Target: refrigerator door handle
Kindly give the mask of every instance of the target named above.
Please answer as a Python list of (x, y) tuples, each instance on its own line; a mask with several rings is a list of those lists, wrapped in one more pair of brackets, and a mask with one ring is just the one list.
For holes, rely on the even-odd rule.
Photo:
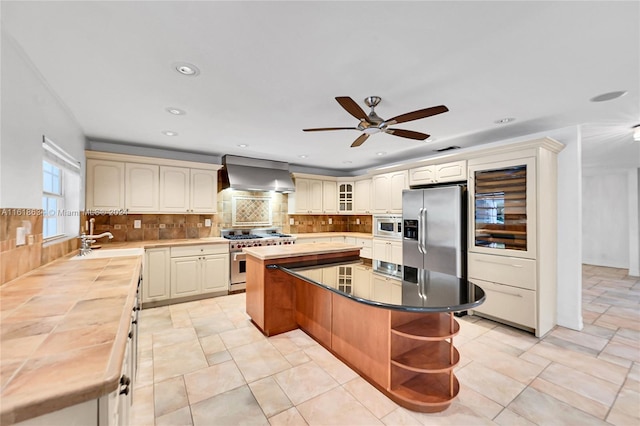
[(423, 229), (425, 224), (423, 222), (423, 214), (424, 208), (420, 208), (418, 215), (418, 232), (417, 245), (419, 253), (424, 255), (425, 253), (423, 249), (422, 241), (422, 237)]
[(422, 253), (426, 255), (427, 253), (427, 240), (428, 236), (427, 225), (427, 210), (428, 209), (425, 208), (421, 209), (421, 220), (423, 225), (422, 228), (422, 236), (421, 240), (422, 248)]

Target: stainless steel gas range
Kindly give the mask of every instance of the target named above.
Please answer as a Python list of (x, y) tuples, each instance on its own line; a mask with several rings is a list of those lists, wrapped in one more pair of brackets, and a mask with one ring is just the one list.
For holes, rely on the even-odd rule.
[(253, 247), (277, 245), (286, 245), (295, 243), (295, 237), (287, 234), (281, 234), (277, 228), (260, 228), (256, 229), (226, 229), (221, 231), (221, 236), (230, 240), (230, 292), (234, 292), (241, 291), (246, 289), (246, 256), (243, 251), (243, 247)]

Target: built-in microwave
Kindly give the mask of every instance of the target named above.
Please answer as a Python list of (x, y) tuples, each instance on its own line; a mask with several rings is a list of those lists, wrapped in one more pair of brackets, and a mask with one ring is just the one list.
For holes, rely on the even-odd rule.
[(374, 221), (374, 230), (373, 228), (374, 237), (382, 237), (387, 238), (402, 239), (402, 217), (399, 215), (377, 215), (373, 217)]

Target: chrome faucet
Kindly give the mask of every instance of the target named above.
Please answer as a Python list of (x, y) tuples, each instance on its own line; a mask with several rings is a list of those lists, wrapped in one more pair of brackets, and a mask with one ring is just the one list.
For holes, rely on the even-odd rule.
[(78, 256), (84, 256), (92, 252), (91, 244), (97, 241), (94, 239), (101, 238), (106, 236), (110, 239), (114, 239), (113, 235), (109, 232), (105, 232), (98, 235), (87, 235), (83, 232), (79, 237), (81, 240), (80, 250)]

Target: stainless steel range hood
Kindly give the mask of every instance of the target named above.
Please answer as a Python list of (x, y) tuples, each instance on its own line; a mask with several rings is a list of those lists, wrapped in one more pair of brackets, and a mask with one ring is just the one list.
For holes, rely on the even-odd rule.
[(225, 173), (229, 183), (229, 187), (237, 190), (254, 191), (273, 191), (286, 193), (295, 191), (295, 187), (290, 175), (288, 163), (268, 160), (256, 159), (245, 157), (226, 155), (222, 159)]

